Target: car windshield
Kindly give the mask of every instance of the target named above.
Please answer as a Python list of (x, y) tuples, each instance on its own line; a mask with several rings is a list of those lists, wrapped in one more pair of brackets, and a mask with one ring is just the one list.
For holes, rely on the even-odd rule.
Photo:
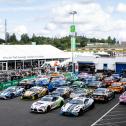
[(53, 97), (44, 97), (40, 99), (43, 101), (52, 101), (53, 99)]
[(123, 78), (119, 81), (122, 82), (126, 82), (126, 78)]
[(76, 94), (83, 93), (86, 91), (84, 90), (83, 90), (79, 89), (81, 90), (78, 89), (73, 92), (74, 93)]
[(87, 85), (91, 86), (96, 86), (100, 83), (98, 82), (92, 82)]
[(105, 78), (105, 81), (110, 81), (114, 78), (112, 78), (108, 77), (110, 78)]
[(27, 91), (31, 91), (36, 92), (39, 90), (36, 88), (31, 88)]
[(72, 100), (68, 103), (75, 104), (83, 104), (83, 101), (78, 99), (74, 99)]
[(4, 92), (11, 92), (16, 91), (12, 88), (7, 88), (9, 89), (5, 89)]
[(112, 86), (113, 87), (121, 86), (121, 84), (113, 83)]
[(72, 84), (75, 85), (80, 85), (81, 83), (82, 82), (76, 81)]
[(57, 88), (56, 91), (59, 92), (64, 92), (64, 89), (62, 88)]
[(126, 96), (126, 92), (125, 93), (124, 91), (123, 96)]
[(97, 89), (96, 88), (95, 93), (105, 93), (105, 89)]

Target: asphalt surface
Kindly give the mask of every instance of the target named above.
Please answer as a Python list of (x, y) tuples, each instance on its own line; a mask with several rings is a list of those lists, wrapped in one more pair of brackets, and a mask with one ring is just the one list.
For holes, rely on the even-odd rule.
[(20, 98), (16, 98), (9, 100), (0, 100), (0, 126), (90, 126), (104, 114), (116, 104), (118, 103), (118, 99), (119, 95), (116, 95), (115, 99), (112, 100), (107, 103), (97, 103), (95, 104), (95, 108), (84, 113), (82, 116), (78, 117), (73, 117), (63, 116), (59, 114), (60, 110), (60, 108), (52, 111), (48, 113), (44, 114), (42, 114), (30, 113), (30, 107), (33, 102), (33, 101), (24, 100), (20, 100)]
[(91, 125), (93, 126), (126, 126), (126, 105), (122, 105), (116, 104), (112, 109), (97, 121), (95, 121), (97, 122)]

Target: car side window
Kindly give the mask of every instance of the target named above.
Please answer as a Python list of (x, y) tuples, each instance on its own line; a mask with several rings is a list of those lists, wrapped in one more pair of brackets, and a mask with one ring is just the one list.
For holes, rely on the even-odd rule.
[(87, 104), (89, 100), (90, 99), (85, 99), (84, 104)]
[(54, 97), (52, 101), (56, 101), (57, 99), (57, 97)]

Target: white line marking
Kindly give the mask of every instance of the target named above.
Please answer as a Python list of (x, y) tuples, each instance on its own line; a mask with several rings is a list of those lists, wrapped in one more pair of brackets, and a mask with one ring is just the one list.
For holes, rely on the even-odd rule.
[(109, 113), (116, 107), (120, 104), (118, 103), (114, 106), (107, 112), (95, 122), (90, 126), (95, 126), (101, 119), (102, 121), (102, 117), (103, 118)]

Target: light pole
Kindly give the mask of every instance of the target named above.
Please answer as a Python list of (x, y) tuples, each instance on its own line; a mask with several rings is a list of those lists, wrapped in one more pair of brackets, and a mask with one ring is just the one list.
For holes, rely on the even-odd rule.
[(71, 14), (73, 19), (72, 20), (72, 25), (70, 26), (71, 40), (71, 45), (72, 59), (72, 71), (74, 74), (74, 54), (73, 54), (75, 50), (76, 46), (76, 40), (75, 36), (76, 32), (75, 21), (74, 17), (76, 13), (77, 15), (77, 12), (76, 11), (72, 11), (68, 14)]

